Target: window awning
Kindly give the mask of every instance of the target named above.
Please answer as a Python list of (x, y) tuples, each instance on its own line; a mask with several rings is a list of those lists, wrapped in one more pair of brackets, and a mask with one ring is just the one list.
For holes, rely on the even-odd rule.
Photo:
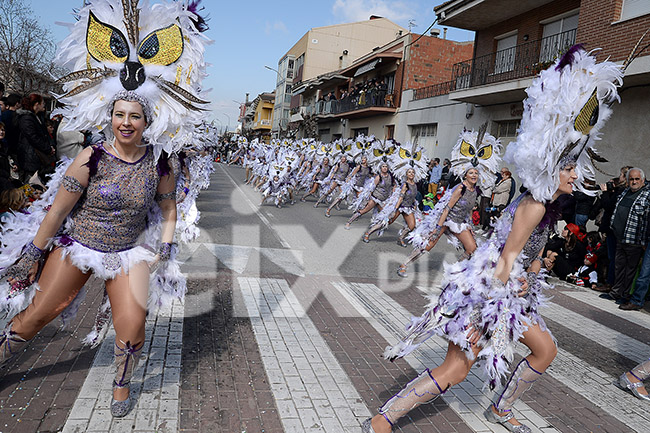
[(381, 58), (373, 60), (373, 61), (358, 68), (353, 77), (356, 77), (363, 74), (368, 72), (374, 69), (379, 62), (381, 62)]
[(302, 121), (303, 119), (302, 115), (300, 113), (296, 113), (291, 116), (289, 121), (291, 122), (295, 122)]

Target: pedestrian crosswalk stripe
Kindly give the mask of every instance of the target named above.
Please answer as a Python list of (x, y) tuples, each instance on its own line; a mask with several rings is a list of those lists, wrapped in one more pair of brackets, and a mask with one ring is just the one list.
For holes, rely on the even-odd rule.
[(281, 279), (251, 278), (239, 277), (237, 281), (249, 316), (283, 426), (285, 432), (321, 431), (328, 432), (359, 431), (361, 422), (371, 414), (344, 370), (310, 318), (305, 313), (303, 308), (285, 280)]
[(618, 306), (610, 300), (599, 298), (598, 294), (591, 291), (579, 291), (565, 291), (563, 294), (586, 304), (613, 315), (626, 320), (650, 330), (650, 315), (641, 311), (626, 311), (618, 309)]

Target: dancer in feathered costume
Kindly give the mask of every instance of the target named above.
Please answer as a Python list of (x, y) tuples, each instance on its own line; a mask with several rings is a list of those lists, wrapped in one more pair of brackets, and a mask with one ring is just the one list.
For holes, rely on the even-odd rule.
[(332, 179), (328, 182), (324, 182), (320, 197), (314, 206), (316, 208), (323, 200), (327, 200), (334, 192), (338, 188), (345, 182), (351, 170), (350, 166), (348, 162), (349, 152), (351, 149), (351, 144), (341, 142), (334, 145), (338, 154), (334, 156), (337, 159), (335, 164), (330, 173)]
[(422, 219), (416, 201), (417, 190), (417, 182), (426, 177), (428, 160), (423, 147), (416, 144), (417, 143), (402, 145), (390, 156), (392, 171), (397, 179), (402, 179), (402, 184), (393, 193), (382, 210), (374, 215), (368, 229), (361, 239), (365, 242), (369, 242), (370, 235), (376, 231), (380, 231), (380, 234), (402, 214), (406, 225), (400, 232), (398, 236), (398, 244), (405, 247), (404, 237), (416, 227), (416, 219)]
[(269, 197), (273, 197), (276, 207), (280, 208), (285, 200), (285, 196), (288, 195), (288, 183), (286, 182), (286, 178), (288, 167), (287, 165), (279, 165), (273, 164), (269, 170), (269, 181), (264, 186), (260, 206), (262, 206)]
[(543, 291), (549, 287), (541, 270), (541, 256), (549, 232), (557, 217), (554, 203), (558, 196), (583, 188), (578, 179), (588, 179), (593, 168), (591, 159), (596, 155), (593, 147), (600, 129), (611, 112), (609, 104), (617, 98), (616, 85), (621, 84), (622, 72), (618, 65), (607, 61), (597, 64), (594, 58), (579, 47), (575, 47), (536, 78), (528, 89), (520, 132), (516, 142), (507, 147), (506, 159), (515, 165), (518, 174), (529, 191), (519, 197), (505, 209), (489, 239), (481, 245), (471, 258), (445, 267), (442, 293), (437, 301), (432, 299), (425, 313), (408, 324), (407, 335), (397, 344), (387, 349), (385, 356), (390, 359), (406, 355), (432, 335), (442, 336), (450, 342), (447, 357), (439, 367), (424, 372), (383, 405), (378, 415), (362, 424), (364, 432), (385, 433), (402, 416), (418, 405), (432, 400), (465, 378), (472, 365), (479, 359), (491, 388), (506, 376), (516, 342), (520, 341), (532, 351), (514, 369), (504, 388), (484, 414), (489, 421), (501, 424), (510, 431), (524, 433), (532, 431), (514, 418), (512, 407), (521, 396), (542, 375), (557, 353), (554, 339), (546, 327), (538, 309), (545, 299)]
[(310, 172), (308, 176), (310, 184), (310, 188), (308, 192), (301, 197), (300, 201), (305, 202), (308, 197), (316, 193), (316, 192), (321, 186), (329, 175), (332, 168), (331, 164), (331, 158), (333, 158), (333, 148), (332, 144), (321, 144), (320, 145)]
[(452, 150), (452, 172), (463, 181), (447, 191), (434, 208), (408, 237), (409, 241), (414, 245), (414, 250), (405, 263), (401, 264), (397, 271), (399, 276), (406, 277), (408, 265), (433, 248), (445, 232), (457, 247), (459, 242), (463, 247), (466, 255), (470, 256), (476, 249), (476, 242), (471, 227), (471, 213), (478, 196), (480, 196), (480, 187), (487, 188), (494, 184), (495, 178), (494, 172), (498, 169), (501, 160), (499, 155), (501, 150), (501, 143), (486, 131), (487, 122), (477, 132), (464, 130), (460, 135), (456, 145)]
[(352, 223), (378, 205), (380, 210), (397, 185), (394, 177), (390, 171), (389, 161), (391, 156), (397, 147), (395, 142), (391, 140), (382, 141), (374, 139), (373, 142), (370, 163), (372, 170), (378, 175), (367, 179), (361, 191), (356, 198), (349, 206), (354, 212), (344, 227), (348, 231)]
[(355, 156), (355, 161), (357, 164), (351, 172), (345, 182), (341, 186), (341, 191), (338, 197), (334, 200), (332, 202), (326, 211), (325, 216), (330, 218), (332, 209), (338, 208), (339, 203), (344, 200), (348, 200), (352, 197), (356, 198), (361, 192), (365, 184), (370, 179), (372, 182), (372, 171), (369, 164), (367, 155), (361, 154), (358, 160)]
[[(60, 314), (65, 324), (74, 315), (85, 292), (83, 288), (91, 273), (105, 280), (105, 290), (110, 303), (116, 332), (115, 349), (117, 367), (111, 411), (115, 417), (124, 416), (130, 408), (129, 382), (144, 342), (146, 312), (154, 313), (158, 307), (184, 297), (185, 282), (175, 258), (174, 236), (176, 216), (175, 178), (163, 153), (173, 154), (185, 136), (192, 133), (205, 104), (200, 91), (200, 82), (205, 74), (203, 55), (206, 39), (200, 34), (206, 23), (196, 14), (195, 5), (182, 2), (138, 6), (138, 1), (103, 0), (88, 3), (78, 12), (79, 20), (71, 28), (71, 35), (61, 44), (56, 60), (57, 65), (76, 71), (60, 79), (65, 93), (57, 97), (65, 106), (57, 112), (65, 115), (70, 130), (96, 129), (104, 131), (107, 141), (86, 149), (73, 161), (60, 164), (46, 193), (28, 217), (16, 216), (3, 225), (0, 261), (0, 308), (13, 319), (0, 334), (0, 364), (19, 351), (43, 327)], [(149, 277), (150, 267), (157, 270)], [(96, 334), (89, 339), (102, 337)]]

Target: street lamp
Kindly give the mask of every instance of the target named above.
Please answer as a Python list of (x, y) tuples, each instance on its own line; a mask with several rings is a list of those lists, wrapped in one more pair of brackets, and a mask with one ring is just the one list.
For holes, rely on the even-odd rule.
[(225, 113), (220, 113), (226, 116), (228, 120), (228, 124), (226, 126), (226, 132), (228, 132), (228, 127), (230, 123), (230, 119), (229, 115)]

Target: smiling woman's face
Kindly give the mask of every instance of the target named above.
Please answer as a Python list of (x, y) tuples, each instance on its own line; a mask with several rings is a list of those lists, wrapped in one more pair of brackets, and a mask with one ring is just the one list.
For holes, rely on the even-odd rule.
[(559, 175), (560, 180), (558, 188), (558, 192), (562, 194), (572, 194), (573, 190), (573, 184), (577, 177), (575, 170), (575, 165), (568, 165), (568, 166), (560, 170)]
[(111, 119), (112, 123), (112, 130), (117, 142), (124, 146), (137, 145), (141, 144), (143, 132), (146, 126), (145, 118), (142, 107), (140, 103), (121, 100), (115, 102)]

